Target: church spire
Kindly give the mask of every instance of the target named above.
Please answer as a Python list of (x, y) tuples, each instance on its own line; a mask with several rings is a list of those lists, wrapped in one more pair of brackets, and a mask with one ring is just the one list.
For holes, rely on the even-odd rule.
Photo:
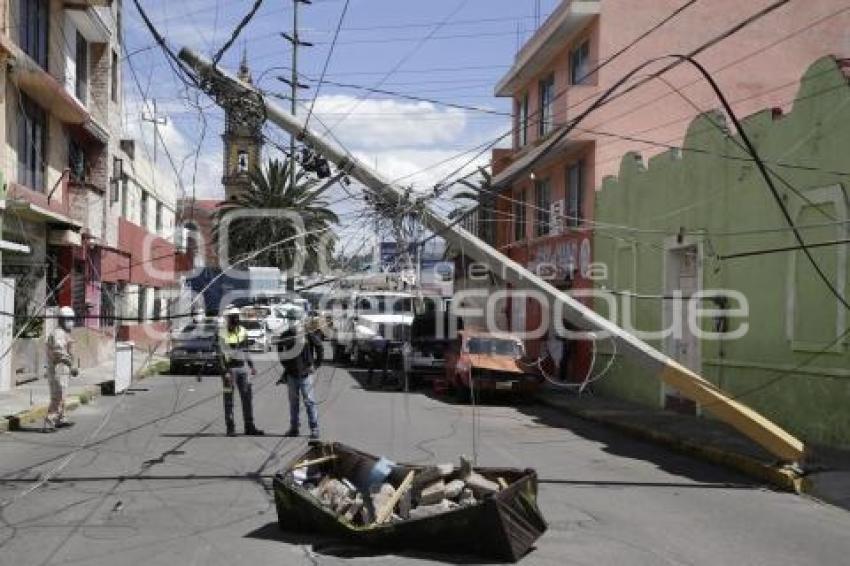
[(243, 45), (242, 57), (239, 68), (238, 75), (238, 79), (242, 81), (247, 83), (252, 84), (252, 79), (251, 72), (248, 66), (247, 59), (247, 45)]

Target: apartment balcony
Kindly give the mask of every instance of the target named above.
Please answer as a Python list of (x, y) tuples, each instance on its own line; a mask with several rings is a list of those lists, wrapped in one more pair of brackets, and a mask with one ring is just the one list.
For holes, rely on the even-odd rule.
[(523, 86), (543, 72), (557, 54), (566, 46), (593, 20), (598, 17), (601, 11), (601, 0), (571, 0), (560, 5), (529, 40), (525, 44), (516, 57), (514, 64), (504, 77), (497, 84), (495, 90), (496, 96), (511, 97)]
[(571, 155), (579, 153), (593, 146), (593, 139), (574, 133), (563, 135), (567, 127), (563, 125), (556, 128), (544, 138), (507, 154), (501, 153), (499, 157), (500, 165), (499, 172), (494, 175), (491, 184), (493, 190), (500, 190), (508, 187), (524, 176), (528, 176), (533, 172), (551, 165)]
[(64, 6), (66, 15), (85, 39), (90, 43), (108, 43), (111, 35), (111, 29), (98, 11), (93, 8), (98, 5), (91, 2), (83, 2), (75, 3), (66, 1)]
[(64, 123), (70, 125), (83, 125), (90, 121), (90, 115), (86, 107), (67, 91), (64, 85), (22, 50), (5, 34), (0, 34), (0, 49), (10, 54), (9, 66), (11, 82), (52, 115)]

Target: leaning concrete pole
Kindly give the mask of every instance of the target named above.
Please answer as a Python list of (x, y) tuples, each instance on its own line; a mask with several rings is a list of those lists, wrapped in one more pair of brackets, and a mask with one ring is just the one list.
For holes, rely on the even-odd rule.
[[(476, 237), (426, 207), (419, 218), (429, 229), (440, 234), (450, 243), (465, 250), (466, 255), (488, 266), (491, 271), (518, 288), (534, 290), (544, 295), (551, 305), (560, 305), (567, 321), (580, 329), (609, 335), (617, 344), (619, 351), (656, 374), (663, 381), (690, 399), (703, 405), (719, 419), (729, 424), (786, 463), (802, 463), (806, 449), (802, 442), (757, 412), (727, 395), (711, 383), (616, 325), (499, 252)], [(231, 97), (236, 96), (246, 100), (254, 99), (264, 104), (266, 117), (287, 132), (299, 136), (338, 168), (353, 177), (389, 203), (405, 202), (405, 190), (384, 178), (376, 171), (349, 154), (340, 147), (305, 128), (302, 120), (266, 101), (255, 88), (212, 66), (207, 59), (185, 47), (179, 55), (196, 73), (207, 93), (216, 98), (222, 89), (229, 89)]]

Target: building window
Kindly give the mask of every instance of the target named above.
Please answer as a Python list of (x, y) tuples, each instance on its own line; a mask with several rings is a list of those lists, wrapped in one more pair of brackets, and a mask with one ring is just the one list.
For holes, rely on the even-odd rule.
[(237, 173), (244, 173), (248, 172), (249, 166), (249, 158), (247, 150), (239, 149), (237, 156)]
[(584, 162), (581, 160), (568, 167), (567, 174), (567, 194), (566, 213), (567, 217), (566, 222), (568, 226), (575, 227), (580, 226), (583, 220)]
[(156, 215), (155, 219), (156, 225), (156, 232), (161, 235), (163, 231), (163, 204), (160, 202), (156, 202)]
[(113, 327), (115, 324), (116, 308), (116, 301), (117, 285), (114, 283), (103, 282), (101, 286), (100, 314), (102, 327)]
[(77, 31), (76, 38), (76, 71), (75, 94), (78, 100), (87, 105), (89, 60), (88, 44), (83, 36)]
[(113, 102), (117, 103), (119, 99), (118, 93), (119, 89), (119, 74), (120, 70), (118, 53), (114, 51), (112, 52), (111, 71), (111, 98)]
[(157, 321), (161, 319), (162, 309), (162, 290), (158, 288), (154, 288), (153, 293), (153, 312), (152, 319)]
[(17, 4), (19, 17), (18, 21), (20, 28), (19, 35), (20, 39), (19, 44), (21, 49), (43, 68), (47, 70), (48, 62), (49, 12), (49, 0), (19, 0)]
[(138, 315), (137, 319), (140, 324), (146, 319), (147, 313), (146, 301), (147, 297), (147, 291), (146, 287), (139, 285), (138, 288)]
[(126, 178), (123, 173), (123, 160), (113, 156), (113, 167), (112, 178), (110, 183), (111, 193), (111, 202), (115, 203), (119, 201), (122, 185), (126, 183)]
[(539, 97), (540, 101), (539, 108), (539, 133), (542, 137), (552, 131), (554, 124), (554, 90), (555, 86), (554, 75), (550, 75), (549, 77), (541, 81), (539, 85)]
[(141, 192), (140, 207), (140, 226), (147, 229), (148, 221), (148, 195), (146, 191), (142, 190)]
[(516, 196), (513, 206), (514, 210), (514, 240), (518, 242), (523, 241), (526, 236), (526, 214), (525, 191), (520, 191)]
[(523, 95), (518, 104), (518, 144), (520, 148), (528, 144), (528, 130), (529, 108), (529, 99), (527, 93)]
[(590, 70), (590, 47), (589, 40), (585, 40), (578, 46), (570, 52), (570, 83), (573, 85), (585, 84), (588, 78), (588, 74)]
[(539, 237), (548, 235), (550, 232), (550, 185), (548, 180), (540, 180), (535, 183), (535, 236)]
[(37, 191), (45, 191), (45, 156), (47, 145), (47, 116), (44, 110), (23, 93), (21, 93), (21, 111), (18, 115), (18, 183)]

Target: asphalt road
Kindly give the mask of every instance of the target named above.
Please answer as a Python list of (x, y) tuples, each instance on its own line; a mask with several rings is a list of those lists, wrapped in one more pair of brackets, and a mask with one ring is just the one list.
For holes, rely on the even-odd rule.
[[(140, 383), (130, 395), (102, 399), (71, 414), (77, 425), (50, 436), (27, 430), (0, 436), (0, 565), (240, 565), (433, 563), (446, 557), (365, 555), (343, 557), (314, 537), (297, 536), (279, 531), (268, 478), (306, 442), (281, 436), (289, 422), (284, 389), (273, 386), (279, 369), (269, 366), (255, 381), (257, 423), (269, 433), (265, 438), (224, 437), (219, 380), (211, 375), (200, 382), (189, 376), (155, 376)], [(535, 467), (540, 475), (540, 505), (551, 527), (522, 564), (655, 565), (661, 564), (756, 565), (847, 564), (850, 553), (850, 514), (808, 499), (772, 491), (732, 473), (568, 417), (539, 405), (510, 406), (490, 404), (474, 410), (419, 393), (368, 392), (346, 369), (324, 367), (318, 388), (323, 436), (401, 461), (438, 463), (476, 454), (480, 465)], [(45, 474), (53, 481), (38, 483)]]

